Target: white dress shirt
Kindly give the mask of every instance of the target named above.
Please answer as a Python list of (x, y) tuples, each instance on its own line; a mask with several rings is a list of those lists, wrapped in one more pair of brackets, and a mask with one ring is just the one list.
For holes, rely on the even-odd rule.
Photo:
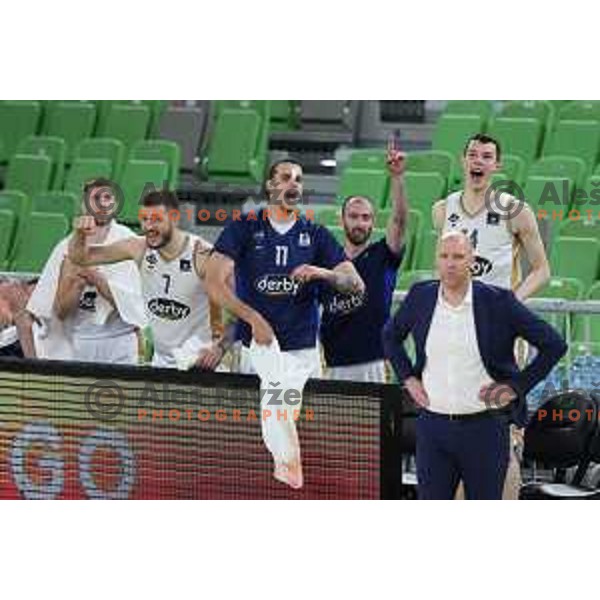
[(422, 381), (430, 402), (429, 411), (446, 414), (468, 414), (486, 410), (486, 406), (479, 398), (479, 391), (482, 386), (493, 381), (486, 370), (480, 355), (477, 338), (473, 310), (473, 297), (471, 283), (462, 302), (456, 307), (449, 305), (443, 297), (441, 283), (438, 298), (426, 343), (426, 360)]

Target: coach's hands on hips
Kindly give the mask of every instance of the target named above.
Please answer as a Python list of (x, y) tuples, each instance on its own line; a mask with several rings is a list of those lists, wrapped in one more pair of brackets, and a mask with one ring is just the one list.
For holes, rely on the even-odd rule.
[(249, 320), (252, 330), (252, 335), (256, 343), (260, 345), (270, 345), (273, 341), (275, 337), (274, 331), (270, 325), (259, 313), (255, 313), (253, 317)]
[(410, 377), (404, 381), (404, 386), (409, 393), (414, 402), (419, 406), (425, 408), (429, 406), (429, 399), (427, 394), (421, 381), (415, 377)]
[(76, 217), (74, 220), (73, 229), (76, 234), (84, 237), (89, 236), (94, 234), (96, 230), (96, 225), (94, 217), (87, 215)]
[(210, 347), (204, 350), (200, 353), (195, 365), (204, 370), (214, 371), (218, 366), (223, 357), (224, 352), (221, 346), (217, 342)]

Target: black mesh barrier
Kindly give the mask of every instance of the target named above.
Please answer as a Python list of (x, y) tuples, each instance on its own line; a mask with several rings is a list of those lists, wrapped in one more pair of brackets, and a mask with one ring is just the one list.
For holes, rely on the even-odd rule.
[[(258, 378), (248, 376), (68, 363), (3, 360), (0, 364), (0, 498), (229, 499), (370, 499), (399, 497), (401, 478), (399, 392), (392, 386), (310, 380), (305, 388), (302, 410), (296, 414), (304, 473), (304, 487), (296, 491), (272, 478), (272, 459), (261, 438), (261, 418), (267, 418), (260, 409)], [(277, 415), (277, 403), (267, 408)]]

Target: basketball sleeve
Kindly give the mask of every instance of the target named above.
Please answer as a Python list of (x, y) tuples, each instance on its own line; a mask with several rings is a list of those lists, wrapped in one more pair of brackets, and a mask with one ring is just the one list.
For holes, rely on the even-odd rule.
[(245, 250), (247, 235), (247, 229), (244, 221), (234, 221), (225, 227), (214, 245), (214, 251), (218, 252), (230, 258), (235, 262), (239, 261)]
[(317, 240), (316, 265), (328, 269), (332, 269), (341, 263), (346, 261), (347, 259), (341, 246), (335, 239), (329, 230), (323, 227), (319, 227), (317, 231)]

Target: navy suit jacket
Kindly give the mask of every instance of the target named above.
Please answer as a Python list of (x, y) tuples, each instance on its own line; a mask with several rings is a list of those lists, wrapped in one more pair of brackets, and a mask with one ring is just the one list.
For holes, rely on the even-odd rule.
[[(473, 281), (473, 309), (477, 338), (481, 359), (489, 375), (494, 381), (510, 385), (518, 395), (518, 399), (512, 404), (511, 420), (523, 427), (527, 420), (526, 394), (544, 379), (568, 349), (565, 341), (549, 324), (525, 307), (510, 290)], [(416, 284), (411, 288), (397, 313), (387, 323), (383, 332), (383, 340), (386, 357), (390, 360), (400, 383), (412, 376), (421, 379), (426, 360), (426, 343), (435, 308), (437, 304), (440, 281), (427, 281)], [(537, 357), (524, 369), (519, 371), (515, 358), (515, 340), (520, 337), (538, 349)], [(402, 344), (410, 333), (414, 338), (416, 352), (416, 364), (412, 363)]]

